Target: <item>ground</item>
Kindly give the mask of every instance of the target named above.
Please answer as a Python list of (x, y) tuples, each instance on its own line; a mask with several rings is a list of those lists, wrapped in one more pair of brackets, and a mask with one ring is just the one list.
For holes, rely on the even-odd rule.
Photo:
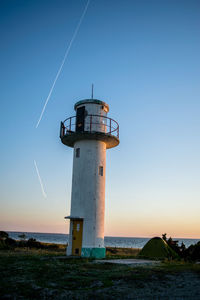
[[(193, 263), (186, 263), (179, 261), (165, 261), (160, 264), (141, 267), (129, 265), (106, 263), (98, 263), (93, 260), (76, 258), (66, 258), (63, 248), (55, 250), (32, 250), (26, 249), (4, 250), (0, 250), (0, 298), (3, 299), (196, 299), (200, 299), (200, 265)], [(122, 252), (112, 248), (109, 258), (117, 258), (121, 252), (120, 257), (123, 258)], [(127, 252), (125, 257), (133, 258), (133, 252), (135, 255), (139, 252), (133, 249), (127, 257)]]

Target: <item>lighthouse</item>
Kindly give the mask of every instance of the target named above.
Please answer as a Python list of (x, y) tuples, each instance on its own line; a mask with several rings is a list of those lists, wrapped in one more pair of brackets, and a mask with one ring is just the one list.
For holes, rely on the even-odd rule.
[(105, 197), (106, 156), (106, 150), (115, 147), (119, 144), (119, 126), (117, 122), (107, 116), (109, 109), (108, 104), (103, 101), (95, 99), (85, 99), (74, 104), (75, 115), (66, 119), (65, 121), (61, 122), (60, 133), (61, 142), (65, 145), (73, 148), (73, 166), (70, 216), (64, 217), (70, 220), (69, 239), (69, 243), (67, 249), (67, 255), (86, 257), (101, 258), (105, 258), (104, 235)]

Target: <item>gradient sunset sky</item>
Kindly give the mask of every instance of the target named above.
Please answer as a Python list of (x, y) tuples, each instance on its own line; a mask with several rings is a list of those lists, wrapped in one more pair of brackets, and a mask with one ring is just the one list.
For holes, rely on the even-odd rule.
[[(65, 146), (59, 141), (59, 122), (74, 114), (73, 103), (91, 96), (91, 84), (94, 83), (94, 98), (107, 102), (111, 108), (108, 116), (118, 121), (120, 126), (120, 146), (107, 151), (105, 236), (118, 236), (147, 237), (159, 236), (163, 233), (176, 237), (200, 238), (200, 54), (200, 0), (91, 0), (84, 18), (54, 89), (38, 129), (35, 127), (55, 77), (88, 0), (0, 0), (0, 18), (1, 54), (0, 58), (1, 142), (0, 155), (1, 159), (0, 186), (0, 230), (68, 233), (69, 221), (65, 221), (64, 217), (70, 214), (70, 206), (72, 171), (72, 149)], [(37, 163), (47, 197), (43, 196), (34, 164), (34, 159)]]

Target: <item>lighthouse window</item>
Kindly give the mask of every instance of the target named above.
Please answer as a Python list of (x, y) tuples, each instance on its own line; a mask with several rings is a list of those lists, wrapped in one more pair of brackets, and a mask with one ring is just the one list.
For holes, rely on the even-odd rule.
[(76, 157), (80, 157), (80, 148), (76, 148)]
[(103, 166), (99, 166), (99, 175), (103, 176)]

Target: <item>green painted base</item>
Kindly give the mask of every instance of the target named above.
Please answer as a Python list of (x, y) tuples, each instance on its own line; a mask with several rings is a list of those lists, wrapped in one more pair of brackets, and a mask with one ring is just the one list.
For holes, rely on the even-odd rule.
[(81, 257), (96, 258), (105, 258), (106, 254), (106, 249), (104, 248), (82, 248), (81, 255)]

